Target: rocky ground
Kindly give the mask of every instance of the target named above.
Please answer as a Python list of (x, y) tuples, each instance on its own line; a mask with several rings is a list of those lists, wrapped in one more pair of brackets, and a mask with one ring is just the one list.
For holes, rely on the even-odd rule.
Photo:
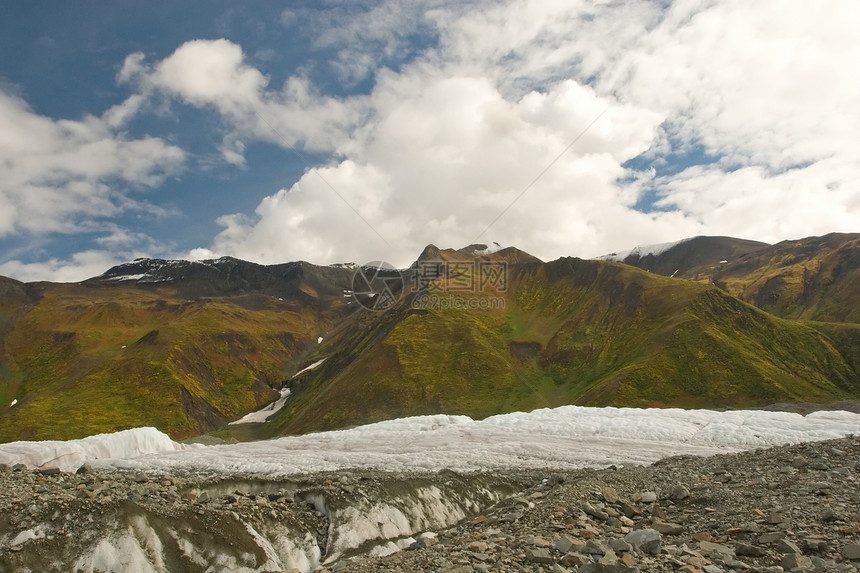
[(553, 475), (528, 490), (437, 536), (419, 539), (414, 549), (380, 559), (355, 561), (342, 568), (342, 572), (396, 571), (464, 573), (472, 571), (590, 572), (672, 571), (716, 573), (722, 571), (857, 571), (860, 566), (860, 440), (852, 438), (707, 458), (680, 457), (667, 459), (648, 467), (634, 467)]
[[(371, 507), (368, 503), (395, 497), (412, 488), (432, 489), (444, 497), (473, 496), (472, 510), (463, 518), (453, 509), (447, 517), (451, 524), (433, 528), (419, 518), (410, 522), (411, 532), (392, 532), (388, 544), (370, 538), (357, 542), (337, 560), (324, 566), (313, 563), (303, 569), (344, 573), (389, 572), (419, 573), (518, 572), (543, 573), (665, 571), (717, 573), (723, 571), (860, 571), (860, 438), (850, 438), (705, 458), (687, 456), (665, 459), (651, 466), (565, 472), (532, 471), (506, 475), (462, 476), (451, 473), (406, 476), (373, 473), (309, 476), (281, 482), (258, 476), (149, 475), (123, 472), (66, 474), (0, 467), (0, 571), (76, 570), (61, 563), (77, 546), (70, 540), (87, 537), (80, 532), (122, 512), (147, 511), (151, 523), (195, 523), (209, 535), (232, 539), (231, 522), (251, 523), (261, 531), (274, 520), (293, 530), (312, 532), (324, 563), (342, 515), (335, 508)], [(164, 569), (180, 571), (210, 570), (203, 564), (185, 564), (165, 551)], [(404, 550), (382, 557), (368, 556), (391, 551), (394, 543)]]

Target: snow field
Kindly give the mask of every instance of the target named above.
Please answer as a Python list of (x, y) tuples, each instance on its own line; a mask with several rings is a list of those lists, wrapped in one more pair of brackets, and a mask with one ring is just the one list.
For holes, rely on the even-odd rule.
[(0, 445), (0, 463), (11, 465), (21, 462), (31, 468), (55, 467), (72, 472), (86, 462), (98, 467), (152, 471), (182, 469), (193, 471), (285, 475), (356, 468), (395, 471), (437, 471), (443, 469), (473, 471), (527, 467), (568, 469), (651, 462), (676, 454), (708, 455), (777, 445), (838, 438), (850, 434), (860, 434), (860, 415), (841, 411), (822, 411), (803, 416), (787, 412), (611, 408), (563, 407), (507, 414), (476, 421), (464, 416), (435, 415), (396, 419), (350, 429), (287, 437), (266, 441), (214, 446), (178, 444), (154, 428), (141, 428), (63, 442), (15, 442)]

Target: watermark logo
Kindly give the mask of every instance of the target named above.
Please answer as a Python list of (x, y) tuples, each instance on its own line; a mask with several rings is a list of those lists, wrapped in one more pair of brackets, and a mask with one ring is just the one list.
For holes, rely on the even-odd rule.
[(344, 294), (352, 297), (356, 303), (368, 310), (375, 311), (384, 311), (394, 306), (402, 297), (404, 289), (404, 280), (401, 272), (389, 263), (382, 261), (373, 261), (357, 268), (352, 278), (352, 291)]
[(502, 309), (506, 308), (506, 299), (503, 297), (493, 297), (489, 296), (471, 297), (463, 296), (447, 293), (431, 293), (425, 292), (419, 294), (412, 300), (411, 305), (412, 309), (429, 310), (445, 310), (449, 309), (464, 310), (485, 310)]
[(437, 310), (457, 309), (462, 310), (488, 310), (505, 308), (506, 300), (503, 295), (508, 289), (507, 263), (503, 261), (458, 261), (426, 260), (418, 262), (406, 271), (409, 280), (404, 279), (404, 275), (390, 264), (382, 261), (377, 261), (363, 265), (354, 272), (352, 283), (353, 289), (345, 292), (345, 296), (351, 297), (363, 308), (373, 311), (383, 311), (392, 308), (402, 297), (408, 285), (415, 295), (411, 300), (412, 309)]
[(415, 272), (412, 277), (412, 288), (417, 292), (426, 290), (434, 291), (476, 293), (491, 291), (502, 293), (507, 291), (507, 262), (479, 261), (419, 261), (413, 268)]

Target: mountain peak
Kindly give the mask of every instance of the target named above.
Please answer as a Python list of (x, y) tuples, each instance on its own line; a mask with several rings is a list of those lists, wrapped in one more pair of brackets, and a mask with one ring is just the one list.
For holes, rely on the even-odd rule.
[(514, 247), (502, 247), (497, 241), (490, 244), (476, 243), (456, 250), (451, 248), (441, 249), (431, 243), (422, 252), (416, 262), (427, 261), (460, 261), (476, 259), (484, 259), (496, 261), (502, 261), (512, 264), (526, 262), (540, 262), (539, 258)]
[(416, 261), (439, 260), (442, 256), (441, 251), (436, 245), (432, 244), (428, 244), (423, 250)]
[(697, 236), (674, 242), (651, 245), (641, 245), (630, 250), (597, 257), (597, 260), (620, 262), (666, 276), (673, 276), (689, 278), (710, 276), (722, 265), (754, 252), (769, 247), (767, 243), (721, 236)]
[(489, 245), (480, 243), (476, 244), (472, 244), (457, 251), (457, 252), (469, 258), (493, 254), (503, 249), (497, 242), (494, 242)]

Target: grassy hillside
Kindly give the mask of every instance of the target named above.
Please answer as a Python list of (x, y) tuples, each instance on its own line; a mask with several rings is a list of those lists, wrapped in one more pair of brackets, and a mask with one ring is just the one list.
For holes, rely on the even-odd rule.
[(716, 285), (742, 300), (783, 318), (833, 322), (860, 323), (860, 274), (860, 234), (833, 233), (825, 236), (786, 241), (773, 245), (725, 237), (697, 237), (683, 241), (659, 254), (642, 256), (634, 252), (623, 259), (624, 263), (661, 275), (687, 279)]
[(860, 250), (860, 234), (832, 234), (822, 237), (814, 237), (796, 241), (786, 241), (743, 257), (725, 266), (713, 275), (714, 283), (735, 296), (781, 317), (830, 322), (860, 323)]
[(505, 307), (490, 310), (412, 309), (408, 298), (394, 311), (359, 316), (318, 353), (329, 357), (325, 364), (294, 385), (294, 394), (282, 411), (259, 430), (261, 436), (343, 427), (393, 417), (432, 413), (464, 414), (480, 418), (499, 413), (566, 404), (630, 406), (741, 407), (795, 400), (822, 402), (857, 396), (860, 385), (857, 371), (826, 334), (809, 326), (773, 317), (709, 285), (657, 276), (621, 264), (563, 259), (547, 264), (532, 262), (511, 265)]
[[(860, 325), (851, 323), (857, 318), (857, 237), (831, 236), (740, 253), (756, 245), (719, 238), (706, 254), (667, 252), (670, 267), (682, 259), (703, 265), (729, 247), (739, 256), (733, 262), (717, 265), (721, 289), (706, 282), (665, 277), (620, 263), (563, 258), (547, 264), (512, 247), (495, 251), (476, 244), (456, 251), (429, 246), (406, 276), (401, 300), (383, 312), (357, 311), (351, 268), (317, 267), (304, 263), (263, 266), (227, 258), (197, 263), (143, 259), (122, 265), (81, 284), (22, 283), (0, 278), (0, 440), (65, 439), (151, 424), (179, 439), (207, 431), (245, 439), (336, 428), (404, 416), (436, 413), (463, 414), (479, 418), (512, 411), (572, 404), (607, 406), (748, 407), (789, 401), (824, 402), (860, 397)], [(267, 423), (226, 427), (227, 423), (275, 399), (283, 383), (293, 392), (285, 407)], [(418, 280), (421, 271), (437, 267), (446, 269), (437, 279)], [(324, 363), (293, 378), (292, 374), (323, 357)], [(492, 279), (504, 267), (504, 282)]]
[[(266, 295), (251, 294), (232, 297), (187, 300), (171, 288), (88, 287), (77, 285), (46, 285), (37, 298), (17, 309), (14, 317), (6, 313), (5, 361), (0, 391), (4, 406), (0, 411), (0, 442), (21, 439), (65, 439), (151, 424), (179, 439), (211, 430), (273, 399), (278, 394), (274, 389), (296, 365), (302, 354), (316, 345), (316, 337), (331, 325), (312, 305), (297, 309), (294, 301)], [(13, 408), (4, 407), (14, 399), (19, 401)]]

